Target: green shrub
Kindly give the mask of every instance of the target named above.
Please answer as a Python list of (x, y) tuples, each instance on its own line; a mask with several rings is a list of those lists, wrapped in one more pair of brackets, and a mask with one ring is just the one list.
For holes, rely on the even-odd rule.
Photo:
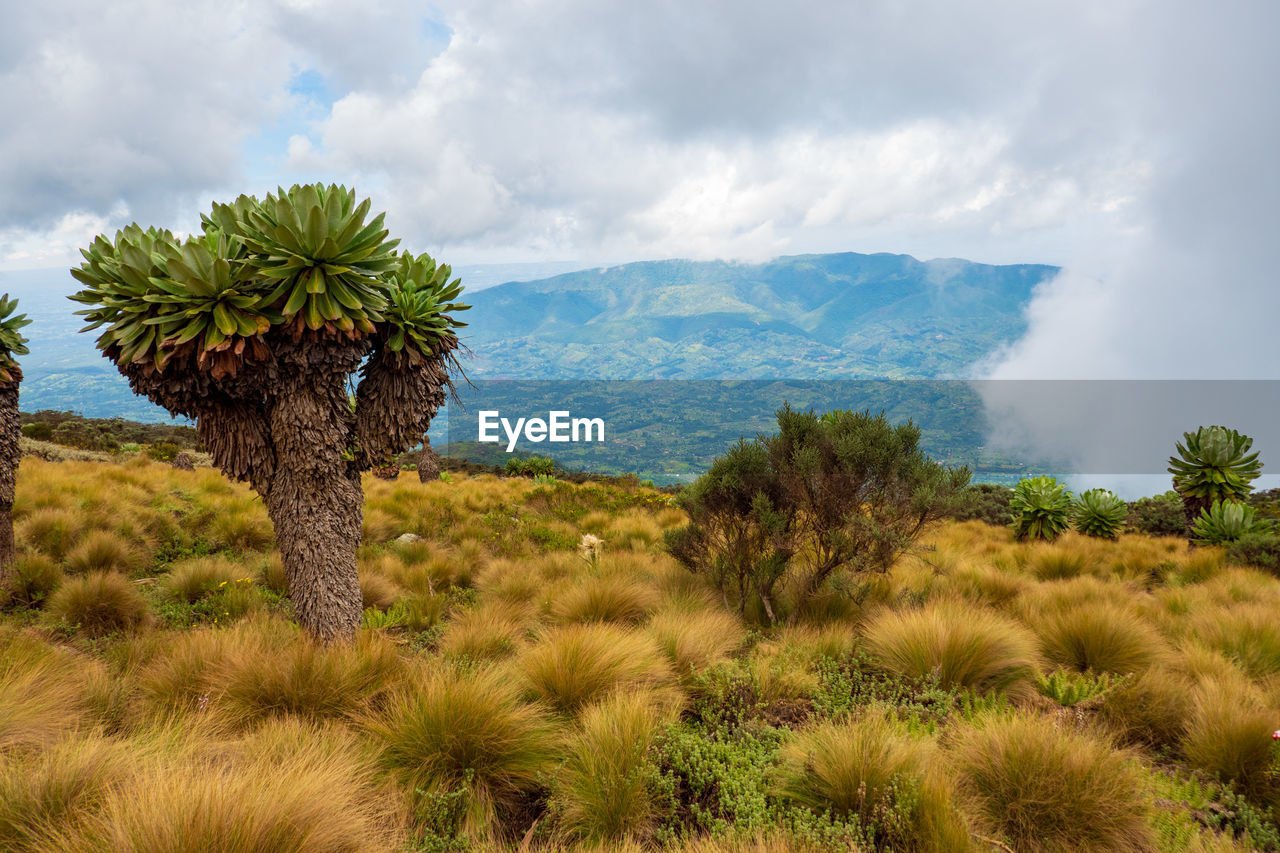
[(154, 460), (162, 462), (172, 462), (182, 450), (178, 445), (170, 442), (158, 442), (147, 447), (146, 452), (147, 456)]
[(1013, 515), (1010, 504), (1014, 491), (1006, 486), (991, 484), (979, 483), (970, 485), (961, 491), (955, 506), (948, 512), (948, 517), (957, 521), (979, 520), (994, 526), (1007, 527), (1013, 522)]
[(782, 589), (799, 609), (827, 588), (849, 589), (854, 575), (886, 572), (929, 522), (944, 518), (969, 480), (968, 468), (950, 469), (930, 460), (919, 447), (920, 430), (909, 422), (893, 426), (884, 416), (840, 410), (819, 415), (783, 407), (777, 414), (778, 434), (740, 442), (714, 461), (708, 471), (683, 492), (677, 500), (690, 516), (690, 525), (666, 532), (668, 551), (689, 570), (704, 575), (744, 614), (759, 605), (770, 623), (779, 620), (774, 606)]
[(52, 440), (54, 430), (53, 426), (44, 422), (31, 422), (22, 425), (21, 430), (23, 435), (34, 440), (43, 441), (47, 442)]
[(1106, 489), (1096, 488), (1081, 493), (1072, 507), (1072, 521), (1076, 530), (1088, 536), (1113, 540), (1117, 538), (1124, 524), (1127, 512), (1125, 503), (1113, 493)]
[(1046, 676), (1037, 676), (1036, 686), (1040, 693), (1063, 707), (1072, 707), (1104, 695), (1123, 681), (1108, 674), (1091, 675), (1071, 670), (1058, 669)]
[(1054, 540), (1068, 527), (1072, 505), (1071, 494), (1055, 478), (1047, 476), (1022, 479), (1015, 488), (1010, 503), (1013, 519), (1011, 526), (1020, 540), (1031, 539)]
[(1151, 850), (1153, 841), (1146, 817), (1149, 809), (1142, 779), (1129, 754), (1113, 749), (1112, 743), (1094, 736), (1056, 727), (1048, 720), (1032, 716), (993, 716), (957, 733), (953, 748), (958, 786), (971, 814), (989, 837), (1006, 838), (1017, 851), (1060, 853)]
[(47, 609), (50, 614), (61, 619), (66, 625), (74, 627), (92, 636), (100, 636), (116, 631), (128, 631), (150, 620), (146, 601), (131, 581), (116, 572), (92, 572), (86, 575), (67, 579), (48, 599)]
[(1181, 499), (1175, 491), (1169, 491), (1161, 495), (1141, 498), (1128, 504), (1126, 526), (1136, 532), (1153, 536), (1183, 536), (1186, 531), (1187, 523)]
[(1280, 536), (1274, 530), (1266, 532), (1252, 532), (1243, 534), (1233, 541), (1227, 543), (1226, 552), (1229, 559), (1234, 563), (1264, 569), (1275, 575), (1280, 576)]
[(554, 475), (556, 468), (556, 462), (548, 457), (532, 456), (525, 458), (514, 457), (507, 460), (505, 470), (508, 475), (535, 478), (540, 476), (547, 477)]

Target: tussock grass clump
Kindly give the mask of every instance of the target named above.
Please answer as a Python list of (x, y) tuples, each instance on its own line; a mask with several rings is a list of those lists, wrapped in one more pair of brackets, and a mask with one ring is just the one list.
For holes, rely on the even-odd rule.
[(807, 665), (816, 665), (823, 661), (841, 660), (853, 652), (857, 642), (857, 636), (849, 625), (836, 622), (822, 627), (802, 625), (787, 626), (778, 633), (777, 642), (781, 653), (793, 656)]
[(85, 524), (83, 517), (72, 511), (53, 507), (47, 507), (34, 510), (25, 516), (15, 531), (17, 541), (28, 545), (57, 561), (62, 561), (84, 532)]
[(657, 814), (650, 748), (664, 718), (652, 702), (642, 693), (616, 693), (589, 707), (582, 714), (579, 728), (569, 739), (567, 761), (557, 775), (553, 791), (554, 806), (562, 826), (574, 835), (593, 841), (619, 842), (625, 839), (643, 839), (648, 835)]
[(125, 746), (95, 736), (89, 739), (64, 741), (43, 752), (26, 755), (0, 765), (0, 849), (17, 853), (32, 853), (52, 849), (56, 835), (74, 834), (83, 830), (85, 823), (102, 805), (110, 789), (126, 780), (134, 765)]
[(1227, 682), (1206, 679), (1195, 691), (1192, 710), (1182, 745), (1183, 754), (1192, 765), (1229, 782), (1237, 783), (1246, 793), (1260, 800), (1275, 792), (1277, 784), (1269, 772), (1272, 761), (1272, 733), (1276, 728), (1274, 714), (1263, 709), (1249, 696)]
[(952, 750), (959, 788), (971, 814), (988, 836), (1007, 839), (1015, 850), (1050, 853), (1084, 851), (1146, 851), (1152, 849), (1152, 834), (1146, 818), (1149, 808), (1139, 772), (1134, 767), (1129, 754), (1114, 749), (1111, 743), (1095, 736), (1058, 729), (1050, 720), (1020, 715), (989, 717), (957, 733)]
[(405, 523), (394, 515), (376, 506), (370, 505), (365, 508), (362, 521), (362, 540), (369, 543), (383, 543), (394, 539), (406, 532)]
[(511, 656), (517, 651), (528, 631), (530, 615), (526, 608), (499, 601), (485, 603), (462, 612), (447, 623), (439, 643), (440, 651), (450, 657), (477, 660), (496, 660)]
[(311, 642), (300, 636), (289, 645), (272, 655), (235, 656), (227, 659), (223, 704), (224, 714), (235, 721), (248, 722), (280, 715), (295, 715), (314, 720), (345, 716), (367, 708), (381, 697), (402, 673), (403, 664), (392, 643), (376, 635), (363, 633), (354, 645), (322, 645)]
[(74, 549), (67, 554), (65, 564), (68, 571), (75, 574), (87, 574), (93, 572), (107, 572), (112, 571), (127, 574), (140, 565), (140, 557), (128, 541), (117, 534), (103, 530), (96, 530), (87, 534)]
[(1269, 604), (1280, 607), (1280, 584), (1276, 584), (1276, 578), (1266, 573), (1251, 569), (1241, 568), (1229, 568), (1202, 585), (1205, 590), (1215, 602), (1222, 605), (1241, 604)]
[(39, 606), (45, 602), (50, 594), (63, 582), (64, 574), (52, 559), (41, 554), (35, 553), (16, 559), (9, 567), (9, 575), (3, 589), (0, 589), (0, 605), (13, 605), (29, 607)]
[(1280, 672), (1280, 619), (1274, 606), (1254, 603), (1210, 610), (1194, 615), (1192, 632), (1199, 641), (1236, 662), (1246, 673), (1255, 678), (1262, 678)]
[(0, 627), (0, 756), (9, 749), (48, 746), (67, 733), (88, 724), (89, 708), (84, 695), (85, 684), (101, 672), (101, 664), (91, 659), (76, 657), (67, 652), (50, 646), (41, 640), (8, 627)]
[(158, 651), (152, 648), (142, 649), (149, 659), (139, 663), (137, 680), (141, 696), (148, 707), (157, 717), (166, 717), (176, 711), (186, 712), (209, 707), (213, 699), (220, 698), (230, 660), (272, 657), (291, 641), (292, 635), (282, 623), (257, 617), (238, 624), (231, 630), (204, 628), (181, 632)]
[(204, 534), (213, 545), (220, 548), (243, 552), (264, 551), (274, 543), (274, 530), (263, 502), (254, 495), (236, 495), (210, 502), (208, 509), (211, 515)]
[(1157, 631), (1144, 622), (1132, 611), (1105, 604), (1090, 604), (1071, 608), (1061, 612), (1045, 614), (1043, 618), (1034, 623), (1045, 655), (1053, 663), (1081, 672), (1126, 674), (1146, 669), (1165, 652), (1165, 646)]
[(216, 851), (231, 853), (330, 851), (389, 851), (399, 845), (391, 828), (396, 817), (387, 797), (377, 792), (373, 766), (353, 752), (333, 752), (322, 747), (284, 757), (268, 755), (231, 762), (194, 757), (168, 762), (157, 760), (111, 791), (97, 816), (59, 838), (51, 849), (136, 853), (160, 851)]
[(657, 603), (658, 594), (651, 586), (636, 578), (618, 573), (612, 573), (586, 579), (562, 591), (552, 604), (551, 613), (558, 623), (610, 622), (630, 625), (642, 622)]
[(1086, 605), (1112, 605), (1118, 607), (1127, 607), (1133, 605), (1133, 591), (1124, 585), (1103, 581), (1090, 575), (1083, 575), (1073, 579), (1042, 582), (1028, 589), (1025, 595), (1015, 602), (1014, 609), (1025, 622), (1032, 624), (1050, 614), (1063, 612)]
[(1016, 599), (1027, 589), (1031, 582), (1023, 576), (988, 565), (974, 567), (961, 567), (951, 573), (941, 584), (941, 590), (970, 601), (976, 604), (999, 608), (1003, 608)]
[(1125, 742), (1154, 748), (1171, 747), (1180, 742), (1185, 731), (1192, 704), (1192, 682), (1173, 670), (1156, 665), (1110, 689), (1105, 695), (1101, 709), (1101, 717)]
[(383, 611), (388, 610), (402, 594), (399, 588), (391, 581), (382, 575), (371, 573), (360, 573), (359, 582), (362, 598), (362, 607), (366, 609), (373, 608)]
[(514, 604), (531, 604), (543, 599), (547, 592), (549, 578), (541, 573), (538, 566), (531, 565), (531, 561), (498, 559), (487, 564), (477, 579), (477, 586), (486, 596)]
[(492, 823), (498, 809), (513, 806), (525, 793), (536, 789), (552, 761), (554, 745), (553, 732), (543, 711), (521, 702), (513, 681), (493, 669), (467, 674), (439, 666), (416, 673), (408, 689), (394, 697), (380, 720), (370, 720), (369, 727), (382, 746), (382, 761), (405, 781), (410, 788), (442, 793), (465, 789), (468, 795), (468, 815), (473, 824), (482, 828)]
[(1236, 685), (1244, 692), (1251, 692), (1256, 689), (1246, 674), (1236, 662), (1215, 649), (1211, 649), (1194, 639), (1188, 639), (1179, 646), (1179, 656), (1176, 661), (1178, 670), (1186, 675), (1195, 683), (1207, 680), (1215, 680)]
[(1033, 575), (1039, 580), (1066, 580), (1088, 573), (1092, 567), (1090, 556), (1084, 549), (1047, 546), (1035, 549), (1029, 561), (1029, 567)]
[(920, 680), (936, 677), (943, 686), (967, 688), (981, 694), (1000, 692), (1016, 698), (1034, 695), (1033, 680), (1040, 663), (1034, 636), (1020, 624), (990, 611), (956, 602), (942, 602), (919, 610), (883, 612), (867, 626), (865, 637), (869, 650), (888, 670)]
[(663, 528), (653, 515), (643, 510), (633, 509), (625, 512), (612, 519), (603, 527), (602, 536), (609, 544), (610, 550), (646, 550), (655, 543), (662, 540)]
[(69, 578), (48, 599), (47, 611), (68, 625), (75, 626), (91, 636), (102, 636), (113, 632), (132, 630), (150, 621), (150, 613), (146, 601), (131, 581), (116, 572), (93, 572), (83, 576)]
[(520, 656), (519, 663), (531, 693), (561, 713), (572, 716), (582, 708), (613, 691), (670, 685), (673, 677), (671, 667), (649, 637), (610, 625), (596, 624), (563, 626), (546, 632)]
[(682, 679), (725, 657), (740, 646), (745, 638), (745, 629), (737, 618), (721, 610), (706, 610), (688, 611), (672, 609), (659, 612), (650, 621), (648, 630)]
[(245, 568), (219, 557), (188, 559), (173, 566), (165, 580), (165, 585), (175, 597), (188, 603), (195, 603), (213, 594), (219, 590), (245, 576)]
[(784, 797), (819, 814), (827, 812), (840, 819), (855, 819), (864, 832), (870, 835), (877, 848), (928, 851), (962, 851), (970, 848), (967, 830), (951, 804), (951, 796), (940, 775), (931, 770), (928, 744), (914, 739), (882, 713), (872, 712), (855, 721), (823, 723), (798, 735), (783, 747), (777, 775), (777, 788)]
[(1213, 579), (1222, 573), (1227, 566), (1225, 553), (1221, 548), (1211, 547), (1199, 547), (1187, 554), (1180, 564), (1176, 573), (1179, 580), (1185, 584), (1197, 584), (1204, 583)]

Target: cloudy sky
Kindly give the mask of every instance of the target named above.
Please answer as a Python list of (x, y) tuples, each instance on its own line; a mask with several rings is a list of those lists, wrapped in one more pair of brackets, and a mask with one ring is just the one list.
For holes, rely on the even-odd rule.
[(93, 234), (134, 221), (191, 230), (210, 201), (304, 180), (347, 181), (373, 197), (405, 244), (458, 264), (574, 260), (586, 265), (665, 257), (758, 259), (810, 251), (886, 251), (993, 262), (1048, 262), (1067, 268), (1030, 306), (1031, 332), (987, 368), (995, 376), (1280, 378), (1280, 351), (1272, 339), (1280, 302), (1273, 247), (1280, 222), (1278, 3), (1236, 0), (1068, 0), (831, 0), (827, 2), (538, 0), (447, 2), (311, 0), (123, 0), (110, 4), (48, 0), (7, 8), (0, 49), (0, 270), (65, 266)]

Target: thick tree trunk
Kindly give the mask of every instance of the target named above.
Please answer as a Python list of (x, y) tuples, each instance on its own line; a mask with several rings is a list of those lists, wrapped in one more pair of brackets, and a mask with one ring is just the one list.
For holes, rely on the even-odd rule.
[(314, 369), (292, 379), (277, 391), (268, 415), (276, 460), (265, 499), (280, 549), (297, 620), (306, 631), (321, 642), (344, 641), (353, 638), (362, 616), (362, 598), (358, 583), (356, 553), (361, 537), (362, 491), (358, 473), (343, 458), (351, 415), (343, 384), (346, 373), (339, 364), (328, 370)]
[(1186, 533), (1188, 540), (1192, 541), (1194, 524), (1198, 521), (1203, 511), (1209, 509), (1212, 504), (1212, 499), (1203, 497), (1183, 497), (1184, 515), (1186, 522)]
[(20, 461), (19, 383), (22, 377), (19, 369), (14, 365), (8, 370), (15, 380), (0, 384), (0, 582), (7, 580), (8, 568), (14, 557), (12, 510), (17, 472)]

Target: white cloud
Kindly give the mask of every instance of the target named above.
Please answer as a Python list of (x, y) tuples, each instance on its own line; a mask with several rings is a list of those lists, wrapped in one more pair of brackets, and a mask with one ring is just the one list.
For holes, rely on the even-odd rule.
[[(1277, 103), (1271, 90), (1280, 62), (1268, 39), (1280, 28), (1280, 7), (1262, 0), (1073, 2), (957, 4), (943, 0), (769, 3), (761, 0), (631, 3), (567, 0), (446, 2), (438, 9), (407, 0), (279, 0), (273, 3), (131, 0), (102, 15), (81, 0), (13, 10), (0, 37), (0, 110), (17, 118), (0, 131), (0, 266), (56, 257), (77, 232), (68, 215), (115, 228), (121, 204), (142, 220), (190, 228), (209, 199), (303, 178), (353, 182), (388, 212), (390, 226), (412, 246), (464, 263), (576, 258), (593, 263), (670, 256), (757, 258), (782, 252), (859, 250), (1065, 264), (1067, 270), (1029, 309), (1030, 333), (990, 366), (994, 375), (1274, 375), (1280, 367), (1268, 327), (1280, 308), (1269, 252), (1278, 220)], [(318, 123), (300, 119), (291, 82), (309, 68), (325, 91)], [(247, 153), (248, 139), (269, 140), (278, 150)]]
[(40, 230), (6, 229), (0, 232), (0, 270), (40, 269), (67, 264), (71, 258), (79, 258), (78, 249), (88, 246), (95, 236), (107, 230), (111, 222), (123, 220), (127, 215), (127, 209), (118, 206), (109, 216), (102, 216), (83, 211), (67, 213), (51, 228)]

